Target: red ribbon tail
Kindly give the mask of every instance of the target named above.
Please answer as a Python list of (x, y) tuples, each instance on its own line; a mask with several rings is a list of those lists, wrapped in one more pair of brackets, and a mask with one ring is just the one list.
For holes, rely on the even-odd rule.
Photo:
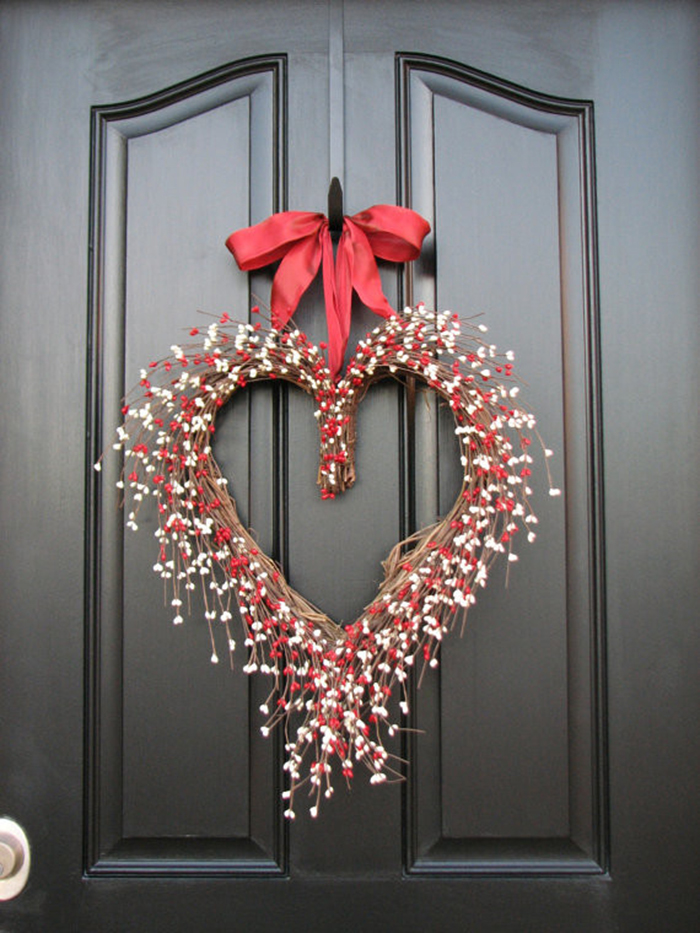
[(314, 236), (309, 236), (294, 244), (283, 258), (273, 280), (271, 295), (271, 313), (273, 326), (280, 330), (287, 323), (294, 313), (303, 294), (316, 276), (322, 257), (322, 250), (317, 231)]
[[(345, 354), (350, 332), (353, 282), (354, 278), (354, 266), (352, 249), (348, 248), (350, 244), (350, 236), (345, 223), (339, 242), (335, 262), (336, 304), (336, 313), (333, 325), (333, 340), (329, 339), (329, 367), (333, 377), (337, 379), (343, 366)], [(329, 319), (329, 338), (331, 323)]]
[(327, 227), (321, 234), (323, 255), (322, 264), (324, 295), (328, 336), (328, 364), (330, 372), (333, 378), (337, 378), (342, 368), (349, 330), (349, 326), (344, 320), (344, 305), (343, 296), (338, 287), (338, 263), (343, 264), (342, 237), (338, 246), (337, 259), (334, 264), (332, 241)]
[(372, 248), (366, 234), (348, 219), (346, 226), (348, 237), (348, 250), (352, 256), (352, 287), (357, 293), (363, 303), (375, 313), (385, 318), (392, 316), (395, 312), (383, 292), (380, 276)]

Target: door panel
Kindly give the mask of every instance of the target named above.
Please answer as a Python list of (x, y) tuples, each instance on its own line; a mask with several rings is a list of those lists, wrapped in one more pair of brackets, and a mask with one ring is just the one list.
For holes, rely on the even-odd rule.
[[(498, 931), (692, 931), (697, 924), (700, 835), (694, 789), (699, 771), (697, 649), (697, 340), (700, 228), (697, 194), (700, 8), (694, 3), (405, 2), (218, 0), (172, 4), (26, 2), (1, 6), (0, 335), (3, 348), (3, 454), (0, 460), (1, 811), (25, 824), (33, 849), (30, 884), (16, 900), (0, 903), (0, 929), (69, 931), (287, 929)], [(413, 690), (410, 730), (394, 746), (406, 760), (404, 784), (340, 788), (315, 821), (301, 808), (292, 826), (281, 817), (283, 743), (258, 733), (266, 684), (244, 675), (242, 644), (230, 671), (225, 643), (212, 644), (199, 607), (177, 627), (152, 568), (158, 554), (146, 511), (134, 536), (116, 507), (117, 456), (107, 456), (99, 478), (89, 464), (112, 440), (123, 393), (206, 313), (245, 315), (253, 301), (268, 302), (272, 270), (241, 274), (222, 245), (228, 233), (281, 209), (325, 210), (329, 175), (341, 164), (347, 214), (381, 202), (411, 205), (433, 224), (421, 257), (410, 270), (379, 264), (388, 299), (452, 308), (465, 318), (481, 311), (499, 349), (513, 349), (564, 497), (550, 500), (542, 476), (533, 477), (539, 537), (510, 569), (494, 573), (465, 629), (446, 640), (440, 668)], [(460, 480), (450, 416), (425, 392), (384, 384), (373, 388), (359, 412), (358, 486), (333, 502), (321, 502), (315, 484), (318, 450), (312, 402), (299, 393), (264, 385), (236, 399), (220, 418), (215, 449), (245, 518), (301, 591), (338, 619), (352, 619), (375, 592), (382, 559), (397, 539), (448, 510)], [(316, 342), (326, 337), (322, 292), (316, 282), (295, 319)], [(351, 344), (378, 320), (355, 303)]]
[[(124, 520), (138, 506), (127, 492), (123, 513), (115, 512), (114, 488), (123, 464), (118, 457), (104, 457), (105, 471), (94, 478), (96, 502), (88, 518), (90, 587), (89, 654), (90, 700), (88, 872), (201, 871), (281, 871), (283, 859), (283, 827), (278, 817), (279, 742), (264, 743), (256, 726), (259, 684), (249, 683), (240, 670), (228, 678), (212, 676), (210, 657), (228, 659), (228, 649), (209, 637), (200, 600), (192, 599), (193, 625), (172, 627), (175, 611), (154, 581), (156, 511), (145, 502), (137, 514), (142, 534), (125, 533)], [(250, 307), (247, 277), (234, 277), (225, 255), (199, 249), (198, 240), (213, 235), (221, 246), (230, 230), (272, 213), (283, 186), (286, 62), (281, 56), (241, 62), (138, 101), (93, 110), (93, 177), (92, 296), (94, 457), (111, 444), (123, 399), (148, 371), (148, 361), (161, 358), (173, 342), (187, 343), (192, 325), (205, 326), (226, 309)], [(273, 523), (268, 502), (275, 499), (269, 453), (256, 464), (255, 486), (262, 506), (252, 514), (249, 445), (269, 445), (270, 395), (233, 407), (223, 436), (231, 438), (223, 457), (245, 510), (270, 545)]]
[[(408, 199), (433, 223), (434, 252), (416, 264), (416, 294), (466, 317), (482, 315), (498, 348), (517, 346), (518, 365), (527, 376), (526, 394), (546, 442), (567, 455), (555, 468), (555, 485), (565, 486), (567, 510), (547, 501), (543, 474), (532, 481), (544, 530), (534, 549), (526, 549), (506, 583), (504, 567), (479, 600), (479, 625), (468, 624), (464, 639), (444, 654), (439, 686), (416, 693), (417, 723), (426, 733), (411, 741), (410, 760), (417, 759), (412, 869), (422, 871), (600, 871), (606, 866), (606, 715), (603, 638), (600, 432), (597, 363), (597, 267), (592, 104), (548, 98), (445, 61), (422, 56), (400, 56), (397, 66), (402, 84), (403, 151)], [(442, 457), (431, 484), (444, 510), (451, 504), (448, 457)], [(447, 454), (452, 430), (448, 419), (432, 418), (437, 448)], [(424, 521), (429, 520), (432, 501), (423, 494)]]

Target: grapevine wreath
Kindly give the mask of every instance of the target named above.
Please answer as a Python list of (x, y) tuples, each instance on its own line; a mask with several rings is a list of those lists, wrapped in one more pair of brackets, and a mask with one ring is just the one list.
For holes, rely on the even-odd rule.
[[(381, 304), (382, 323), (360, 341), (341, 377), (340, 373), (348, 327), (336, 328), (336, 347), (327, 354), (288, 322), (294, 307), (279, 308), (279, 273), (273, 285), (272, 322), (267, 325), (254, 307), (256, 323), (234, 323), (226, 313), (203, 328), (192, 328), (190, 346), (171, 346), (171, 356), (141, 371), (138, 393), (124, 405), (115, 448), (124, 452), (125, 468), (119, 487), (130, 489), (127, 526), (135, 530), (141, 500), (155, 496), (159, 513), (157, 574), (165, 579), (177, 625), (193, 591), (200, 588), (216, 661), (219, 629), (233, 655), (233, 617), (240, 617), (247, 655), (244, 671), (268, 676), (270, 692), (262, 707), (264, 736), (276, 727), (284, 728), (288, 781), (285, 816), (293, 819), (295, 794), (307, 784), (315, 817), (322, 797), (330, 797), (338, 770), (348, 782), (359, 764), (367, 767), (375, 784), (399, 774), (383, 739), (400, 728), (390, 714), (390, 697), (397, 692), (402, 716), (408, 715), (408, 678), (412, 669), (437, 666), (440, 642), (474, 603), (478, 588), (485, 586), (492, 561), (500, 554), (515, 562), (513, 543), (520, 531), (533, 542), (537, 520), (530, 507), (531, 439), (536, 436), (534, 415), (519, 407), (512, 352), (501, 354), (486, 339), (486, 326), (461, 322), (456, 313), (430, 311), (421, 304), (398, 313)], [(315, 400), (320, 439), (318, 482), (323, 498), (332, 498), (353, 486), (357, 409), (372, 383), (386, 378), (423, 382), (452, 409), (463, 469), (462, 487), (446, 517), (395, 545), (384, 564), (385, 576), (374, 599), (349, 626), (340, 626), (290, 586), (281, 568), (260, 548), (242, 521), (211, 447), (218, 414), (235, 393), (256, 382), (278, 379), (308, 392)], [(320, 254), (316, 266), (307, 263), (309, 282), (323, 260), (327, 313), (338, 323), (340, 265), (350, 257), (344, 280), (359, 292), (351, 250), (340, 251), (378, 206), (345, 221), (336, 259), (323, 252), (328, 232), (324, 215), (313, 215), (311, 236)], [(427, 226), (417, 228), (405, 258), (415, 258)], [(233, 235), (228, 244), (243, 267), (235, 246), (252, 230), (257, 235), (264, 224)], [(418, 216), (401, 208), (388, 208), (400, 222)], [(270, 250), (257, 251), (257, 262), (269, 261)], [(279, 226), (282, 213), (263, 223)], [(325, 271), (336, 268), (335, 280)]]

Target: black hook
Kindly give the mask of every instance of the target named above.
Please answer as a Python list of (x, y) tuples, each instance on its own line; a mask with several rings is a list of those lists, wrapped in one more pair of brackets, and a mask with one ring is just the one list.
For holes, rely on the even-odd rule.
[(328, 212), (329, 230), (332, 235), (340, 236), (343, 225), (343, 195), (341, 183), (337, 177), (333, 177), (330, 184), (328, 194)]

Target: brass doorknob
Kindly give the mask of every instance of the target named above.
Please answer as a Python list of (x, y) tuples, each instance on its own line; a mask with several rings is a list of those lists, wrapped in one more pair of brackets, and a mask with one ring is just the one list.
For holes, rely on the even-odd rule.
[(25, 832), (14, 820), (2, 817), (0, 821), (0, 901), (11, 899), (18, 895), (24, 887), (28, 878), (30, 862), (30, 847)]

